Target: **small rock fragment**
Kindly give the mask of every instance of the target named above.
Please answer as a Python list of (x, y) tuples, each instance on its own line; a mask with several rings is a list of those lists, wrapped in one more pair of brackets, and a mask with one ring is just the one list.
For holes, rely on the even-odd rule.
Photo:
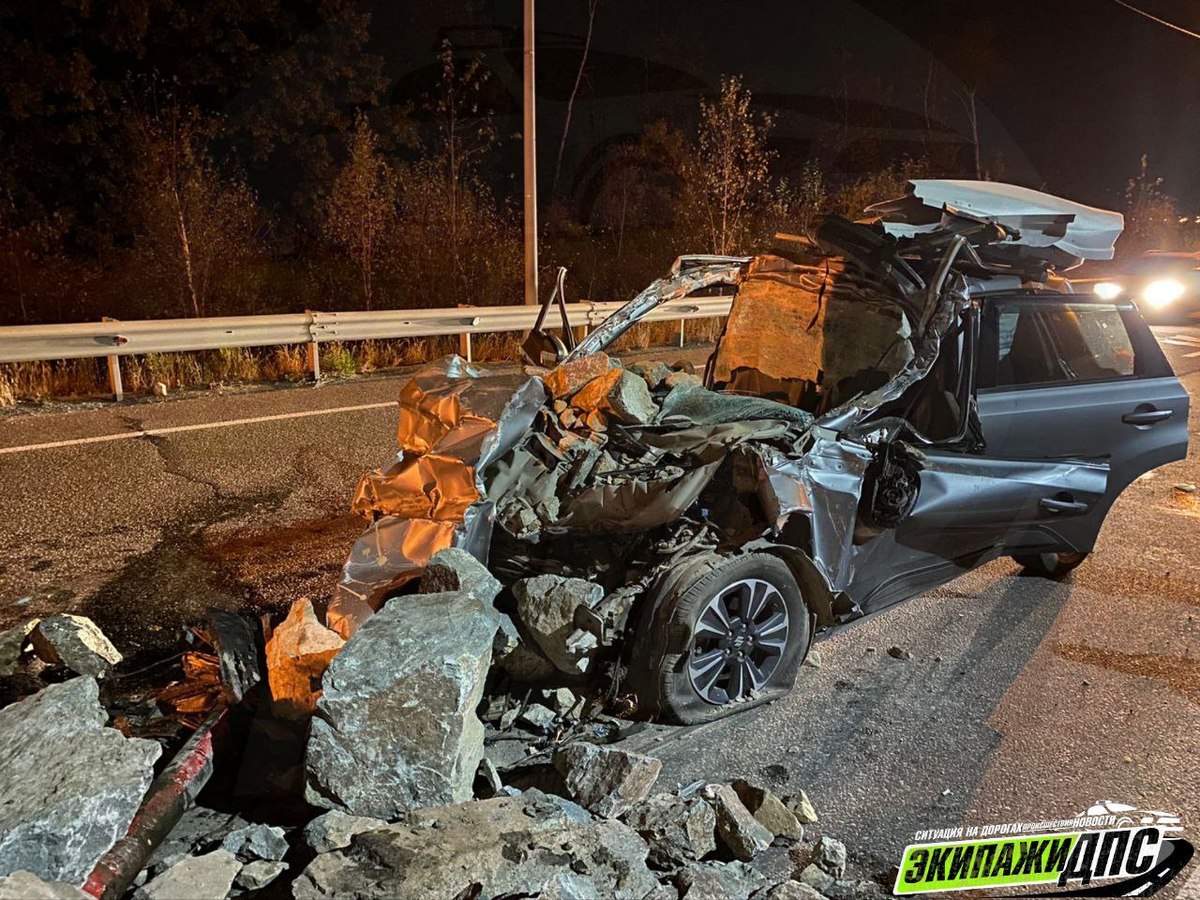
[(486, 605), (491, 605), (502, 587), (499, 582), (474, 556), (459, 548), (448, 548), (439, 551), (433, 555), (421, 578), (420, 593), (433, 593), (465, 591), (470, 593)]
[(1178, 483), (1173, 486), (1173, 489), (1178, 492), (1186, 494), (1193, 494), (1197, 493), (1197, 486), (1192, 483)]
[(0, 878), (0, 900), (91, 900), (91, 896), (74, 885), (63, 882), (48, 882), (27, 871), (19, 870)]
[(621, 815), (647, 796), (661, 770), (661, 761), (652, 757), (607, 746), (579, 742), (560, 747), (554, 752), (553, 765), (563, 777), (571, 799), (600, 817), (613, 818)]
[(0, 633), (0, 677), (8, 676), (15, 673), (22, 653), (29, 643), (29, 635), (41, 620), (33, 619)]
[(273, 881), (288, 868), (287, 863), (280, 861), (257, 860), (246, 864), (237, 875), (235, 882), (237, 886), (246, 890), (259, 890)]
[(555, 723), (556, 715), (552, 710), (540, 704), (530, 703), (519, 713), (518, 720), (539, 732), (545, 732)]
[(36, 653), (44, 661), (53, 665), (61, 665), (79, 674), (102, 678), (109, 674), (113, 666), (124, 658), (90, 618), (69, 614), (56, 614), (41, 620), (31, 633), (30, 638)]
[(801, 824), (813, 824), (818, 822), (818, 814), (805, 791), (801, 789), (795, 794), (782, 797), (784, 803), (793, 813)]
[(631, 809), (625, 819), (626, 823), (640, 834), (650, 847), (650, 859), (658, 868), (669, 869), (684, 861), (701, 859), (716, 849), (715, 835), (716, 817), (711, 806), (700, 797), (680, 798), (670, 794), (660, 794), (648, 798)]
[(282, 860), (287, 853), (288, 845), (283, 828), (261, 824), (254, 824), (236, 830), (227, 835), (222, 842), (221, 847), (246, 862), (255, 860), (274, 861)]
[(243, 865), (234, 855), (223, 849), (218, 849), (199, 856), (188, 857), (170, 867), (136, 891), (133, 900), (225, 900)]
[(561, 365), (541, 377), (555, 399), (561, 399), (570, 397), (588, 382), (610, 369), (610, 358), (602, 352), (587, 355)]
[(712, 805), (716, 815), (717, 835), (719, 840), (737, 859), (749, 862), (758, 853), (770, 846), (774, 836), (750, 814), (732, 787), (725, 785), (708, 785), (703, 792)]
[(766, 879), (752, 868), (740, 862), (693, 862), (680, 871), (676, 879), (681, 898), (693, 900), (745, 900), (766, 885)]
[(266, 646), (266, 656), (269, 684), (276, 714), (284, 718), (303, 719), (312, 713), (320, 693), (320, 681), (330, 662), (345, 644), (340, 636), (320, 623), (309, 600), (299, 599), (293, 603), (286, 618), (274, 631)]
[(820, 669), (822, 665), (822, 661), (819, 648), (814, 646), (809, 649), (804, 661), (804, 665), (816, 669)]
[(828, 900), (821, 892), (809, 884), (797, 881), (787, 881), (773, 887), (765, 895), (764, 900)]
[(803, 869), (798, 876), (797, 880), (803, 884), (807, 885), (822, 893), (835, 883), (835, 879), (816, 864), (810, 864)]
[(663, 382), (667, 388), (674, 388), (680, 385), (695, 386), (702, 386), (703, 382), (702, 378), (689, 372), (681, 371), (675, 371), (665, 377)]
[(743, 779), (733, 781), (732, 786), (746, 808), (760, 824), (777, 837), (782, 837), (792, 841), (797, 841), (803, 838), (804, 830), (794, 813), (769, 789), (760, 785), (753, 784)]
[(911, 652), (904, 648), (897, 646), (888, 647), (887, 654), (893, 658), (901, 660), (911, 660), (913, 657)]
[(153, 383), (153, 392), (156, 397), (166, 397), (168, 394), (168, 388), (167, 384), (161, 381), (158, 381)]
[(549, 699), (553, 708), (561, 714), (565, 714), (576, 706), (578, 699), (574, 692), (565, 687), (549, 692)]
[(632, 372), (622, 371), (621, 376), (606, 398), (606, 405), (614, 417), (628, 424), (645, 424), (654, 420), (660, 410), (654, 402), (645, 380)]
[(843, 842), (827, 836), (823, 836), (818, 847), (817, 866), (836, 878), (840, 878), (844, 875), (847, 859), (847, 850)]
[(384, 820), (350, 815), (339, 810), (331, 810), (312, 820), (304, 828), (303, 835), (306, 845), (317, 854), (325, 853), (350, 846), (354, 836), (363, 832), (373, 830), (388, 825)]

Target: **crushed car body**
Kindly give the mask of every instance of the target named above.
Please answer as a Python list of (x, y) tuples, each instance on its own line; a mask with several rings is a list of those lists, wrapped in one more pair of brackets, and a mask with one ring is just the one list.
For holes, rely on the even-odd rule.
[[(1057, 578), (1088, 555), (1111, 502), (1138, 474), (1186, 455), (1187, 397), (1133, 305), (1053, 291), (1047, 281), (1087, 258), (1108, 258), (1121, 227), (1121, 216), (1003, 184), (914, 181), (907, 197), (875, 207), (876, 221), (827, 220), (813, 242), (783, 239), (776, 253), (749, 258), (683, 257), (661, 278), (568, 351), (564, 346), (518, 375), (492, 375), (455, 357), (424, 368), (400, 392), (399, 454), (393, 464), (362, 479), (353, 508), (372, 521), (348, 559), (326, 622), (345, 639), (386, 600), (413, 585), (434, 552), (459, 546), (484, 563), (505, 587), (495, 602), (525, 632), (511, 586), (539, 575), (583, 579), (600, 586), (599, 599), (574, 609), (574, 630), (592, 638), (574, 654), (589, 658), (572, 671), (551, 667), (558, 679), (606, 679), (609, 695), (630, 691), (640, 714), (697, 722), (787, 690), (815, 635), (921, 593), (995, 557), (1009, 554), (1033, 570)], [(732, 294), (728, 319), (701, 378), (660, 365), (623, 366), (605, 351), (652, 308), (697, 291)]]

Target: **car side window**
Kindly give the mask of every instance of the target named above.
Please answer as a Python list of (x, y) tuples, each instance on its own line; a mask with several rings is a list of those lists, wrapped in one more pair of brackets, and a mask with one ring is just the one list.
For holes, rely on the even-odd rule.
[(1022, 302), (999, 302), (994, 309), (994, 356), (984, 368), (992, 370), (987, 383), (981, 382), (980, 387), (1012, 387), (1106, 380), (1136, 377), (1137, 354), (1120, 311), (1116, 306), (1096, 303)]

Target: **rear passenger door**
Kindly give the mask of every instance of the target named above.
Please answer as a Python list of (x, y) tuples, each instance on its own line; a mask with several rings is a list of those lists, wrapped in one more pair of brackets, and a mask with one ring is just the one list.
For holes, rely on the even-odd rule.
[(985, 302), (977, 382), (978, 409), (988, 457), (1032, 461), (1088, 460), (1108, 463), (1108, 487), (1099, 502), (1060, 494), (1040, 499), (1048, 515), (1035, 533), (1014, 533), (1010, 550), (1033, 550), (1060, 541), (1059, 549), (1090, 550), (1112, 502), (1132, 480), (1148, 470), (1186, 456), (1188, 398), (1143, 319), (1130, 303), (1108, 303), (1060, 294), (1017, 294), (992, 297)]

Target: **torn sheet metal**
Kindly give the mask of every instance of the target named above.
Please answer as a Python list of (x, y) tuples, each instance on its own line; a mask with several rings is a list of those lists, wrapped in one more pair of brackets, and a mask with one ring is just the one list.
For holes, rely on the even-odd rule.
[(656, 281), (594, 329), (567, 357), (567, 361), (579, 359), (607, 348), (648, 313), (664, 303), (685, 297), (705, 288), (721, 284), (734, 285), (745, 259), (716, 257), (717, 262), (709, 263), (706, 259), (695, 265), (685, 265), (689, 260), (702, 259), (683, 257), (676, 261), (669, 276)]
[(828, 407), (849, 382), (863, 382), (871, 386), (888, 380), (912, 355), (908, 324), (894, 298), (880, 289), (879, 283), (848, 268), (843, 260), (829, 259), (806, 265), (771, 255), (753, 259), (740, 275), (737, 294), (713, 359), (709, 384), (716, 389), (774, 397), (793, 405)]
[(419, 576), (434, 553), (450, 545), (485, 549), (489, 543), (494, 507), (486, 498), (481, 472), (524, 437), (547, 396), (541, 379), (524, 375), (494, 376), (455, 357), (426, 366), (401, 389), (398, 443), (401, 449), (393, 465), (364, 476), (355, 493), (352, 509), (373, 522), (352, 550), (326, 615), (327, 625), (346, 639), (376, 610), (388, 593)]

